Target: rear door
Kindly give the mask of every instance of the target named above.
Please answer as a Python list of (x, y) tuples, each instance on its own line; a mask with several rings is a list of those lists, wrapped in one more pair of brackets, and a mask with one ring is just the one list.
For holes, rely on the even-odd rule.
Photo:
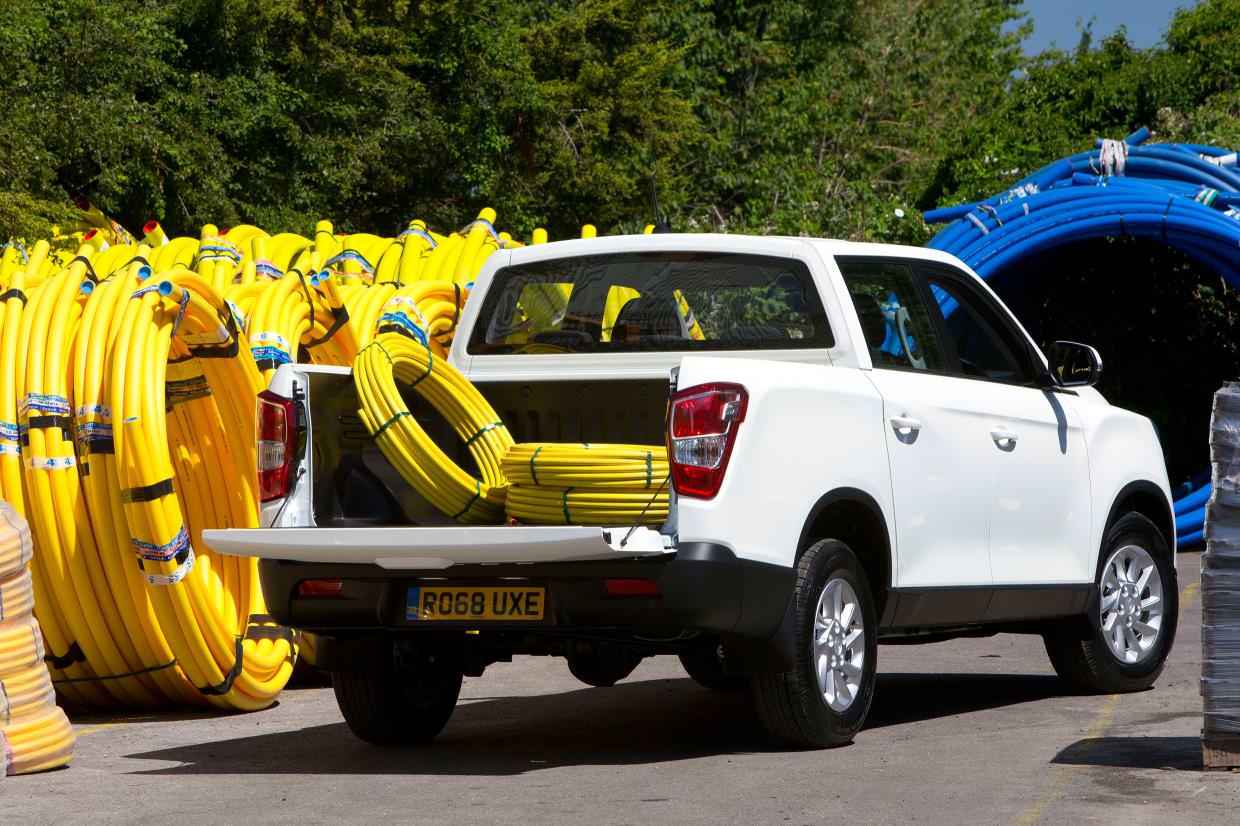
[[(943, 586), (989, 586), (992, 581), (989, 554), (992, 446), (986, 434), (988, 421), (970, 393), (976, 384), (949, 371), (950, 350), (945, 347), (912, 264), (906, 260), (843, 256), (836, 259), (859, 316), (874, 368), (869, 375), (883, 399), (884, 428), (893, 496), (897, 546), (893, 584), (901, 589)], [(958, 622), (981, 619), (986, 600), (979, 601), (975, 617), (965, 611), (953, 615)]]

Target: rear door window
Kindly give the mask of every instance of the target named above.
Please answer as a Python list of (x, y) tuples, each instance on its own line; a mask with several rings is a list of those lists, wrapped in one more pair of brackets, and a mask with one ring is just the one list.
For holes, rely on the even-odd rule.
[(495, 274), (467, 347), (470, 354), (619, 352), (649, 350), (674, 351), (828, 348), (835, 344), (824, 310), (806, 265), (797, 260), (753, 255), (693, 252), (681, 253), (660, 252), (615, 254), (556, 259), (506, 267)]
[(946, 366), (944, 351), (911, 267), (907, 261), (850, 258), (841, 255), (837, 261), (859, 318), (873, 366), (877, 368), (942, 372)]

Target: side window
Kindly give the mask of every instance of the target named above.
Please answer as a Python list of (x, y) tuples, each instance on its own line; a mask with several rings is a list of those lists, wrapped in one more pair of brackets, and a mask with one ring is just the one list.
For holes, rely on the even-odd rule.
[(1028, 380), (1027, 371), (1016, 356), (1020, 344), (1004, 334), (1001, 321), (979, 296), (974, 295), (959, 284), (930, 270), (926, 274), (926, 281), (937, 305), (934, 310), (939, 316), (958, 358), (959, 368), (952, 370), (964, 376), (1019, 383)]
[(859, 317), (873, 364), (877, 368), (943, 371), (945, 367), (943, 351), (909, 265), (900, 261), (880, 261), (839, 257), (837, 261)]

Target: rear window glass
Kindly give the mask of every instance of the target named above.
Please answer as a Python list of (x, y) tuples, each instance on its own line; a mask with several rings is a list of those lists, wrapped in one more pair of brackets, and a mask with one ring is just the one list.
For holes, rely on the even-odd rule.
[(614, 254), (551, 260), (504, 268), (495, 275), (468, 345), (470, 354), (660, 351), (708, 351), (748, 349), (788, 349), (830, 347), (834, 344), (823, 309), (806, 267), (794, 260), (752, 255), (662, 252)]

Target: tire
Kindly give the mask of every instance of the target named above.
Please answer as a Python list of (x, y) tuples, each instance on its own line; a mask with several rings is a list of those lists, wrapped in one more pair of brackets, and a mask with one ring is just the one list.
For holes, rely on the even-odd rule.
[(332, 681), (337, 703), (346, 722), (355, 735), (366, 742), (382, 745), (404, 745), (428, 742), (440, 733), (452, 715), (464, 677), (459, 669), (426, 667), (419, 670), (398, 670), (393, 663), (385, 663), (371, 669), (333, 672)]
[(734, 693), (746, 690), (750, 684), (744, 676), (725, 673), (718, 645), (710, 649), (699, 649), (680, 651), (678, 656), (682, 666), (690, 678), (700, 686), (714, 691)]
[[(826, 538), (808, 548), (797, 563), (793, 595), (796, 621), (796, 654), (794, 667), (783, 673), (757, 675), (750, 680), (756, 709), (766, 731), (773, 737), (789, 745), (806, 748), (826, 748), (849, 744), (865, 721), (874, 693), (877, 646), (877, 628), (873, 597), (861, 565), (846, 543)], [(846, 675), (847, 688), (838, 690), (835, 677)], [(822, 664), (823, 678), (819, 677), (818, 663)], [(819, 644), (824, 632), (830, 636)]]
[(1044, 640), (1049, 657), (1060, 678), (1075, 689), (1100, 693), (1134, 692), (1150, 687), (1161, 672), (1175, 636), (1178, 618), (1178, 583), (1167, 544), (1153, 522), (1134, 511), (1119, 518), (1109, 530), (1104, 541), (1095, 580), (1098, 591), (1088, 617), (1088, 631), (1083, 635), (1045, 635)]

